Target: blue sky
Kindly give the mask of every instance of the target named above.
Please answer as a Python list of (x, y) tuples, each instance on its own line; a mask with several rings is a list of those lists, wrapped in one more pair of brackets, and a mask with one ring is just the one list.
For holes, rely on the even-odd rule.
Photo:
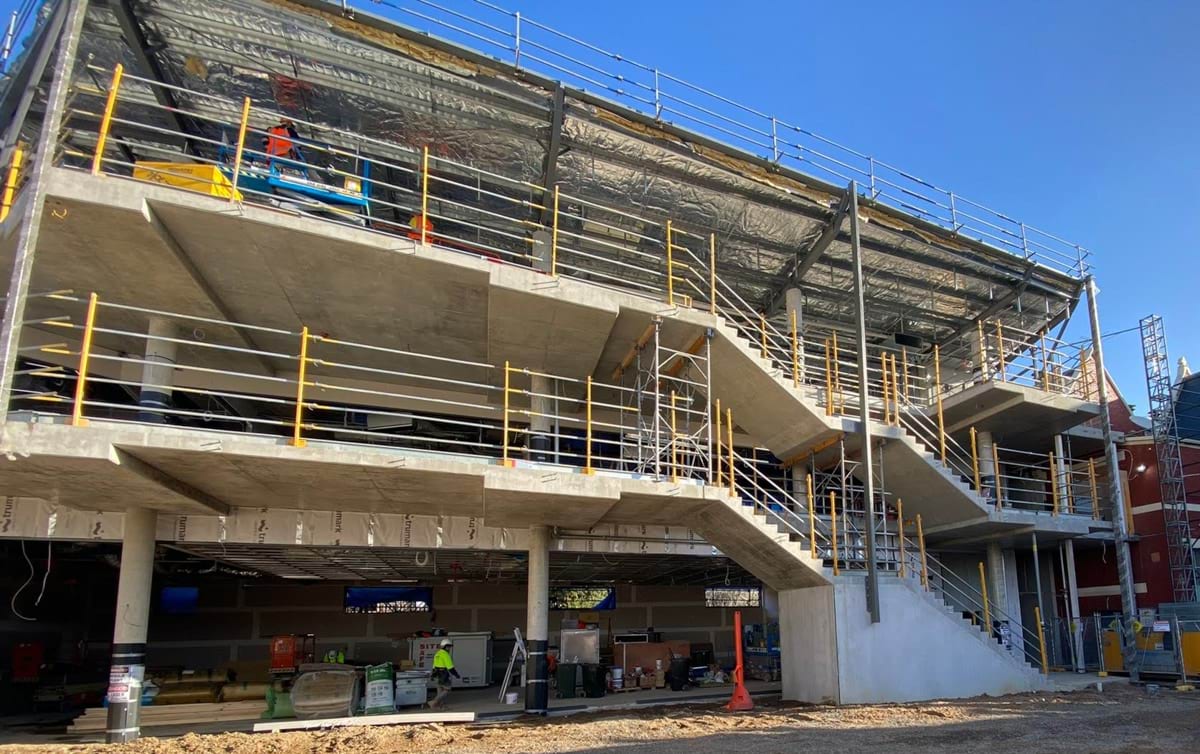
[[(1106, 333), (1132, 327), (1148, 313), (1164, 315), (1172, 360), (1184, 354), (1200, 366), (1200, 322), (1193, 297), (1200, 282), (1197, 241), (1200, 237), (1200, 57), (1193, 36), (1200, 23), (1200, 3), (1060, 0), (1053, 2), (891, 2), (863, 0), (854, 3), (693, 1), (688, 2), (501, 0), (510, 9), (763, 110), (875, 156), (1024, 221), (1090, 248), (1100, 287), (1102, 323)], [(1107, 364), (1129, 399), (1146, 410), (1140, 339), (1132, 333), (1106, 339)], [(1086, 319), (1081, 309), (1069, 337), (1086, 337)], [(0, 18), (6, 19), (16, 0), (0, 0)], [(387, 15), (389, 9), (360, 0), (353, 4)]]

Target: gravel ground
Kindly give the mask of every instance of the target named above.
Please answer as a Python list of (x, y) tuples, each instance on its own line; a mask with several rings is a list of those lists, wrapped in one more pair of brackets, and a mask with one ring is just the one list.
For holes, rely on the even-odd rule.
[(1140, 687), (1113, 685), (1101, 692), (1085, 691), (893, 705), (818, 707), (783, 703), (763, 704), (751, 713), (730, 714), (713, 705), (591, 714), (530, 722), (481, 725), (428, 725), (401, 727), (346, 728), (332, 731), (261, 734), (188, 735), (170, 739), (147, 738), (128, 745), (69, 744), (0, 746), (0, 754), (269, 754), (465, 754), (469, 752), (601, 752), (641, 754), (687, 750), (689, 754), (724, 754), (747, 751), (763, 754), (803, 751), (970, 752), (1173, 752), (1200, 751), (1200, 692), (1181, 692), (1165, 689), (1153, 694)]

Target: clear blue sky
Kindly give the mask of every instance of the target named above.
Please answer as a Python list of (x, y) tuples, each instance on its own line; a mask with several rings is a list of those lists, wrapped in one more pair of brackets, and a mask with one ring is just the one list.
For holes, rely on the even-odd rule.
[[(1090, 248), (1101, 288), (1102, 323), (1106, 333), (1132, 327), (1147, 313), (1164, 315), (1172, 360), (1183, 354), (1200, 366), (1200, 323), (1195, 305), (1200, 273), (1200, 50), (1194, 39), (1200, 24), (1200, 3), (1186, 0), (1138, 3), (1097, 0), (974, 2), (890, 2), (875, 0), (841, 3), (694, 0), (690, 2), (499, 0), (513, 10), (771, 113), (899, 166), (1024, 221)], [(1129, 399), (1146, 410), (1140, 340), (1133, 332), (1106, 340), (1108, 365)], [(1069, 337), (1086, 336), (1086, 313), (1080, 311)], [(387, 8), (360, 0), (352, 5), (387, 14)], [(6, 18), (16, 0), (0, 0), (0, 18)]]

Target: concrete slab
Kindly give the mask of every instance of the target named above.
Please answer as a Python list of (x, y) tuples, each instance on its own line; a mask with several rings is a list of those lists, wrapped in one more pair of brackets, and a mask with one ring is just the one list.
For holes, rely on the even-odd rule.
[(988, 381), (943, 398), (943, 413), (947, 431), (961, 441), (970, 427), (991, 432), (997, 442), (1008, 448), (1042, 450), (1052, 442), (1053, 435), (1097, 417), (1100, 410), (1095, 403), (1071, 396), (1053, 393), (1009, 382)]

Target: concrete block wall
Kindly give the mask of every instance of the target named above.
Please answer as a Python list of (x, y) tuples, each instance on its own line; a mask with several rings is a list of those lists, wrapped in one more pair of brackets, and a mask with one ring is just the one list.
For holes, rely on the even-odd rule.
[[(191, 615), (168, 615), (154, 609), (150, 619), (147, 661), (150, 666), (180, 666), (194, 669), (217, 668), (231, 662), (267, 662), (269, 637), (286, 633), (312, 633), (317, 636), (318, 654), (333, 648), (344, 648), (354, 659), (374, 662), (408, 660), (407, 638), (414, 632), (439, 628), (451, 631), (491, 631), (495, 634), (494, 657), (503, 666), (511, 652), (513, 627), (526, 628), (525, 584), (464, 583), (434, 586), (434, 612), (362, 615), (343, 612), (343, 584), (267, 584), (229, 582), (200, 584), (198, 610)], [(705, 607), (703, 587), (636, 586), (618, 585), (616, 610), (599, 612), (605, 642), (610, 625), (613, 630), (653, 627), (667, 638), (712, 644), (719, 658), (733, 658), (733, 609)], [(550, 611), (550, 642), (555, 647), (562, 619), (578, 615), (572, 612)], [(758, 608), (742, 612), (746, 623), (763, 619)]]

